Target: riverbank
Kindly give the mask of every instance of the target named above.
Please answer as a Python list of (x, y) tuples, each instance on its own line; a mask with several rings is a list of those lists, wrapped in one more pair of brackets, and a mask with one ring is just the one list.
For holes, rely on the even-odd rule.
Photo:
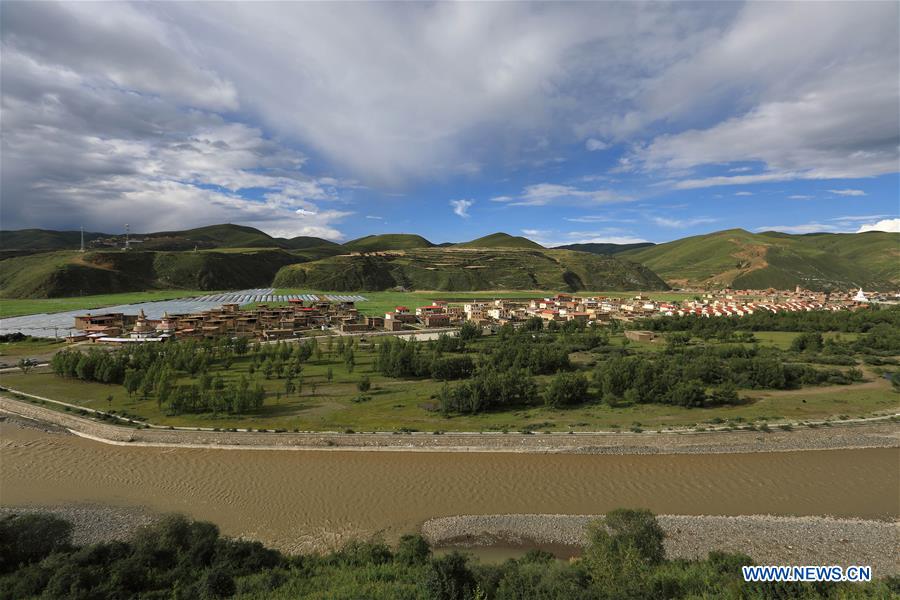
[(235, 432), (126, 427), (103, 422), (0, 395), (0, 412), (57, 426), (83, 437), (113, 445), (234, 449), (298, 450), (343, 450), (442, 452), (510, 452), (600, 454), (703, 454), (798, 451), (805, 450), (879, 448), (900, 448), (900, 424), (890, 421), (875, 421), (852, 423), (836, 423), (832, 426), (789, 430), (755, 431), (699, 431), (623, 433), (604, 432), (552, 433), (409, 433), (247, 432)]
[[(717, 550), (747, 554), (758, 564), (815, 565), (871, 565), (876, 578), (900, 573), (900, 561), (895, 550), (900, 544), (900, 524), (896, 521), (882, 521), (820, 517), (781, 517), (765, 515), (718, 516), (659, 515), (657, 519), (666, 534), (665, 547), (667, 558), (702, 559), (711, 551)], [(567, 515), (512, 514), (508, 515), (466, 515), (430, 519), (423, 524), (422, 532), (432, 545), (439, 547), (464, 547), (553, 545), (580, 549), (586, 542), (586, 524), (603, 515)]]
[[(765, 515), (725, 516), (659, 515), (658, 520), (666, 535), (664, 543), (667, 557), (671, 559), (698, 559), (715, 550), (747, 554), (758, 564), (804, 564), (871, 565), (876, 578), (900, 573), (900, 561), (896, 557), (896, 548), (900, 542), (899, 522), (819, 517), (781, 517)], [(434, 547), (442, 549), (454, 548), (474, 551), (499, 546), (510, 548), (551, 547), (562, 550), (565, 556), (578, 556), (585, 542), (585, 526), (602, 515), (565, 515), (511, 514), (507, 515), (466, 515), (429, 519), (422, 525), (421, 531)], [(139, 507), (124, 507), (95, 504), (67, 504), (50, 506), (0, 507), (0, 518), (13, 514), (37, 513), (52, 514), (73, 523), (73, 542), (80, 544), (128, 540), (139, 529), (160, 519), (162, 514)]]

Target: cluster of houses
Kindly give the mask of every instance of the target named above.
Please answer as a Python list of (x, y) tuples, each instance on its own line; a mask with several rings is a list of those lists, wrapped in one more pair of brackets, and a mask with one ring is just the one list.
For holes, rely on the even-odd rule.
[[(69, 342), (86, 341), (109, 343), (159, 342), (174, 338), (182, 339), (226, 336), (254, 338), (264, 340), (289, 339), (310, 330), (334, 327), (343, 331), (354, 330), (360, 317), (353, 301), (328, 302), (324, 301), (306, 303), (301, 300), (290, 300), (287, 306), (268, 306), (264, 304), (243, 311), (238, 304), (225, 304), (215, 309), (186, 314), (164, 314), (158, 319), (148, 318), (142, 310), (136, 315), (120, 313), (88, 314), (75, 316), (74, 327), (79, 332), (66, 338)], [(366, 329), (371, 328), (363, 317), (363, 325)]]
[(216, 309), (187, 314), (165, 314), (157, 319), (148, 318), (142, 310), (137, 316), (122, 313), (88, 314), (75, 317), (74, 328), (79, 332), (66, 339), (70, 341), (91, 341), (111, 343), (158, 342), (173, 339), (233, 336), (266, 340), (291, 339), (313, 330), (333, 329), (347, 334), (377, 331), (394, 332), (422, 328), (431, 329), (457, 326), (466, 321), (487, 327), (522, 323), (536, 316), (546, 323), (573, 321), (603, 324), (612, 320), (631, 321), (638, 318), (695, 315), (706, 317), (738, 317), (765, 311), (772, 313), (823, 310), (843, 310), (861, 308), (871, 301), (864, 292), (831, 294), (798, 289), (792, 292), (773, 290), (725, 290), (717, 292), (699, 292), (692, 299), (679, 302), (654, 300), (642, 293), (630, 298), (580, 297), (562, 293), (545, 298), (477, 300), (466, 302), (435, 301), (431, 304), (411, 309), (405, 306), (397, 306), (382, 317), (361, 315), (353, 301), (307, 301), (292, 298), (286, 306), (259, 305), (243, 311), (238, 304), (225, 304)]

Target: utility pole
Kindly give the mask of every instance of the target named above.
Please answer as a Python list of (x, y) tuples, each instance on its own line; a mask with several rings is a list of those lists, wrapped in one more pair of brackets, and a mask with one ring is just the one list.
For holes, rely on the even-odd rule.
[(125, 224), (125, 243), (124, 250), (129, 250), (129, 224)]
[(85, 252), (84, 241), (84, 228), (82, 225), (80, 228), (80, 235), (81, 233), (80, 240), (80, 252)]

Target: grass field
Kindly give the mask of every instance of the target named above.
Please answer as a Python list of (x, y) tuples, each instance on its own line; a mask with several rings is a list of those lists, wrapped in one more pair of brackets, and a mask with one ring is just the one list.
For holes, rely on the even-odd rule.
[(214, 293), (215, 292), (192, 290), (158, 290), (156, 291), (133, 292), (62, 298), (42, 299), (0, 299), (0, 318), (6, 318), (24, 315), (46, 313), (53, 313), (74, 310), (91, 309), (126, 304), (174, 299)]
[(50, 355), (57, 350), (66, 346), (66, 342), (43, 338), (31, 338), (22, 341), (12, 342), (4, 342), (0, 343), (0, 363), (11, 363), (10, 359), (16, 359), (24, 357), (34, 358)]
[[(3, 386), (100, 410), (112, 410), (140, 416), (156, 424), (182, 426), (338, 431), (388, 431), (406, 428), (424, 431), (580, 431), (640, 428), (647, 430), (730, 422), (741, 423), (760, 421), (838, 419), (896, 411), (900, 401), (887, 380), (867, 372), (867, 382), (850, 386), (833, 386), (785, 391), (748, 391), (741, 394), (748, 402), (740, 405), (693, 409), (657, 404), (647, 404), (613, 408), (601, 403), (592, 403), (569, 409), (556, 409), (534, 406), (509, 411), (447, 417), (435, 411), (433, 397), (441, 389), (442, 383), (433, 380), (398, 379), (386, 378), (372, 371), (374, 353), (362, 348), (356, 354), (356, 368), (350, 373), (337, 355), (303, 363), (303, 393), (284, 396), (284, 379), (260, 379), (270, 394), (259, 413), (236, 416), (210, 414), (169, 416), (152, 400), (130, 399), (122, 386), (83, 382), (59, 378), (44, 367), (26, 375), (16, 372), (3, 375)], [(372, 384), (369, 401), (353, 402), (359, 394), (356, 385), (363, 375), (369, 376)], [(248, 373), (249, 359), (238, 359), (227, 372), (221, 373), (226, 380)], [(588, 352), (572, 355), (573, 363), (588, 367), (595, 357)], [(630, 344), (631, 349), (655, 351), (658, 345)], [(327, 371), (331, 368), (334, 380), (328, 382)], [(538, 382), (545, 382), (549, 377), (537, 377)], [(613, 344), (622, 343), (618, 337), (613, 337)]]

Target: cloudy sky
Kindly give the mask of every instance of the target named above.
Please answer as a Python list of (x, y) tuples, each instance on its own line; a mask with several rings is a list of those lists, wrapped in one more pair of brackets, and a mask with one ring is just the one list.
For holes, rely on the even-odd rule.
[(0, 224), (5, 229), (34, 227), (121, 231), (127, 221), (135, 231), (178, 229), (220, 222), (246, 223), (278, 236), (313, 235), (340, 240), (381, 232), (416, 232), (436, 241), (458, 241), (501, 230), (553, 244), (587, 241), (660, 241), (732, 227), (790, 232), (900, 230), (900, 6), (897, 2), (709, 3), (438, 3), (64, 3), (2, 2), (2, 79)]

